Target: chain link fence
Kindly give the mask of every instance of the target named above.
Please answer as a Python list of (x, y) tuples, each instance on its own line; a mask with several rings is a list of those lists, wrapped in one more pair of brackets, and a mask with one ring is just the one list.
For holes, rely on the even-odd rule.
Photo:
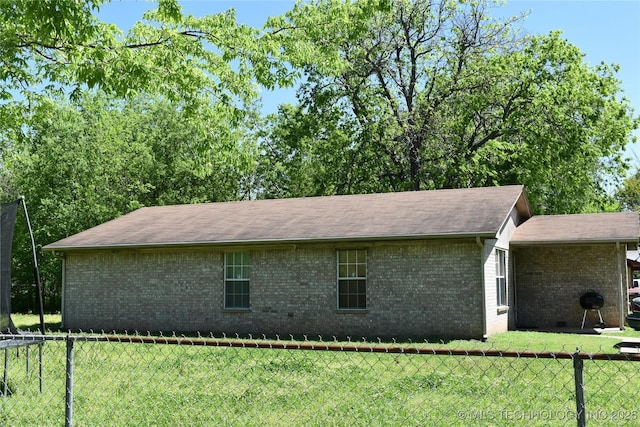
[(4, 348), (4, 374), (0, 390), (0, 426), (95, 426), (100, 425), (123, 426), (299, 426), (444, 425), (448, 426), (573, 425), (621, 426), (639, 424), (640, 382), (635, 375), (640, 355), (452, 349), (436, 344), (341, 342), (198, 337), (78, 334), (74, 335), (20, 336), (0, 335), (5, 345), (29, 344)]

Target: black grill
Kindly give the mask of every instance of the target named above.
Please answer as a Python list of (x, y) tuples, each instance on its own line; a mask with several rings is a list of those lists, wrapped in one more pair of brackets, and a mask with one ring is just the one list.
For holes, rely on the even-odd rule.
[(594, 291), (590, 291), (583, 294), (580, 298), (580, 303), (581, 307), (585, 310), (597, 310), (603, 307), (605, 301), (602, 295)]
[(586, 317), (588, 311), (597, 311), (599, 322), (594, 327), (601, 328), (605, 328), (606, 325), (602, 318), (600, 310), (603, 306), (605, 301), (604, 297), (600, 293), (593, 291), (589, 291), (580, 296), (580, 304), (584, 311), (581, 328), (584, 328)]

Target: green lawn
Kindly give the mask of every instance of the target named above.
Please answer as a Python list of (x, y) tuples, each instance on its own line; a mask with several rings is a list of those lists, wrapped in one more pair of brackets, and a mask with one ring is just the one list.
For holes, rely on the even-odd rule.
[[(12, 313), (11, 317), (16, 327), (21, 330), (25, 330), (37, 332), (38, 331), (40, 322), (39, 315), (33, 314), (20, 314)], [(56, 332), (60, 332), (61, 314), (45, 314), (44, 316), (45, 328), (49, 331)]]
[[(457, 340), (442, 342), (434, 339), (426, 344), (422, 342), (413, 344), (426, 345), (441, 348), (481, 349), (546, 351), (551, 352), (575, 352), (578, 348), (581, 352), (594, 353), (617, 353), (618, 349), (613, 346), (627, 338), (640, 338), (640, 332), (628, 328), (623, 331), (608, 332), (602, 335), (567, 333), (558, 333), (527, 331), (510, 331), (492, 336), (485, 342), (477, 340)], [(30, 314), (13, 314), (12, 317), (17, 327), (22, 330), (37, 331), (39, 326), (39, 316)], [(46, 328), (53, 333), (60, 333), (61, 316), (57, 314), (49, 314), (44, 317)]]
[[(110, 425), (200, 426), (361, 425), (480, 425), (575, 425), (574, 372), (571, 360), (466, 356), (451, 356), (342, 352), (99, 342), (87, 338), (76, 341), (74, 348), (74, 426)], [(44, 392), (39, 394), (33, 351), (31, 357), (31, 374), (25, 372), (24, 353), (10, 352), (10, 395), (0, 399), (0, 425), (63, 425), (64, 414), (66, 345), (64, 341), (48, 341), (44, 347)], [(586, 360), (584, 364), (585, 393), (589, 425), (638, 425), (636, 372), (640, 365), (633, 362)], [(612, 346), (619, 340), (595, 336), (530, 332), (509, 332), (494, 336), (486, 342), (461, 340), (429, 345), (449, 348), (554, 351), (617, 352)], [(15, 316), (14, 321), (22, 328), (37, 326), (37, 317)], [(53, 329), (60, 317), (51, 316), (45, 320)], [(626, 331), (620, 336), (638, 336), (636, 332)]]

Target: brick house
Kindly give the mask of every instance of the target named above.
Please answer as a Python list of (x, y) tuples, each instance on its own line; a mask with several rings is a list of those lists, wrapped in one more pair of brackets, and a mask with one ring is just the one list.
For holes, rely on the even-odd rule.
[(523, 186), (499, 187), (198, 204), (142, 208), (114, 220), (56, 242), (44, 247), (61, 257), (63, 268), (63, 325), (64, 329), (183, 331), (226, 333), (302, 334), (330, 336), (481, 338), (519, 326), (545, 328), (563, 324), (579, 328), (583, 313), (577, 300), (584, 291), (597, 290), (607, 299), (602, 312), (608, 327), (624, 325), (627, 273), (625, 266), (627, 245), (635, 249), (640, 235), (637, 214), (629, 213), (532, 217)]

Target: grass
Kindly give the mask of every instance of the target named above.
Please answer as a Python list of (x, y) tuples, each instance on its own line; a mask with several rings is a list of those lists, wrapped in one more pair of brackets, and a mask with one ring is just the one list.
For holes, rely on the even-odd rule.
[[(547, 352), (575, 352), (577, 348), (580, 352), (593, 353), (618, 353), (618, 349), (613, 346), (627, 338), (640, 338), (640, 332), (627, 327), (624, 331), (608, 331), (603, 335), (587, 334), (542, 332), (534, 331), (511, 331), (490, 336), (486, 341), (474, 340), (455, 340), (439, 341), (436, 337), (426, 342), (415, 342), (407, 345), (421, 345), (439, 348), (466, 349), (488, 349)], [(31, 314), (13, 314), (12, 319), (17, 327), (22, 330), (37, 332), (39, 327), (39, 316)], [(46, 314), (44, 318), (46, 329), (53, 333), (60, 332), (61, 318), (60, 314)]]
[[(453, 425), (575, 425), (574, 374), (571, 360), (480, 357), (281, 350), (242, 348), (108, 343), (78, 340), (74, 347), (74, 426), (105, 425), (153, 425), (157, 426), (256, 425)], [(25, 355), (10, 352), (10, 383), (13, 394), (0, 399), (0, 425), (62, 425), (64, 417), (66, 347), (63, 341), (50, 341), (44, 345), (44, 392), (38, 393), (37, 375), (27, 375), (24, 368)], [(637, 425), (637, 385), (633, 379), (639, 365), (631, 362), (585, 361), (584, 376), (589, 423), (595, 425)], [(596, 336), (513, 331), (491, 337), (487, 342), (458, 340), (434, 345), (452, 348), (574, 351), (576, 346), (585, 352), (618, 352), (612, 347), (618, 340)], [(14, 320), (22, 329), (37, 327), (38, 321), (16, 316)], [(59, 325), (59, 317), (47, 317), (46, 324)], [(640, 336), (626, 330), (620, 337)]]
[[(12, 313), (11, 317), (16, 327), (21, 330), (37, 332), (39, 329), (40, 322), (39, 315), (31, 314), (20, 314)], [(49, 331), (59, 331), (61, 323), (61, 314), (44, 314), (45, 329)]]

